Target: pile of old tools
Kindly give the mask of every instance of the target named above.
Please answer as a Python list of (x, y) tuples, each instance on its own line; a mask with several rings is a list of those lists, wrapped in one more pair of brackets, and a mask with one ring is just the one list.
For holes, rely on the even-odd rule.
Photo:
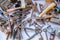
[[(8, 38), (12, 38), (14, 40), (16, 39), (16, 40), (22, 40), (22, 38), (23, 36), (22, 36), (22, 30), (24, 30), (25, 33), (26, 33), (27, 36), (28, 36), (29, 38), (25, 40), (30, 40), (33, 38), (37, 35), (39, 34), (40, 36), (39, 40), (45, 40), (43, 39), (42, 32), (45, 32), (45, 35), (46, 35), (46, 40), (54, 40), (55, 39), (55, 36), (58, 36), (60, 38), (59, 34), (60, 35), (60, 32), (57, 33), (57, 35), (56, 35), (56, 30), (54, 30), (51, 26), (51, 25), (48, 24), (48, 22), (51, 22), (55, 24), (59, 24), (60, 25), (60, 18), (58, 16), (60, 12), (60, 7), (57, 6), (57, 3), (53, 2), (49, 4), (49, 6), (43, 10), (44, 6), (42, 4), (39, 4), (41, 12), (39, 12), (39, 10), (37, 9), (37, 6), (38, 4), (36, 2), (34, 3), (31, 0), (26, 0), (24, 1), (25, 3), (24, 5), (22, 5), (21, 0), (20, 1), (17, 1), (17, 0), (8, 0), (9, 2), (8, 2), (9, 4), (7, 4), (7, 2), (5, 2), (5, 1), (7, 1), (7, 0), (4, 1), (4, 2), (1, 3), (0, 5), (0, 14), (1, 16), (0, 16), (0, 31), (4, 32), (5, 34), (7, 34), (7, 37), (6, 40), (8, 40)], [(35, 34), (31, 36), (28, 34), (27, 30), (30, 30), (30, 31), (35, 31)], [(50, 34), (50, 38), (48, 38), (48, 34), (47, 33), (49, 33)], [(28, 28), (31, 27), (33, 25), (35, 29), (32, 28)], [(30, 24), (28, 25), (29, 27), (26, 27), (26, 24)], [(48, 25), (45, 24), (47, 23)], [(28, 17), (29, 15), (30, 17)], [(5, 5), (7, 5), (5, 6)], [(12, 7), (14, 7), (12, 8)], [(1, 0), (2, 1), (2, 0)], [(6, 4), (5, 3), (6, 3)], [(46, 26), (45, 25), (46, 25)]]

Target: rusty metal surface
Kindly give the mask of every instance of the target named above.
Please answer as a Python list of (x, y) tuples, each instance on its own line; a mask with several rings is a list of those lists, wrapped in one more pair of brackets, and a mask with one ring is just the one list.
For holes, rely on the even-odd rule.
[[(43, 10), (45, 6), (45, 1), (41, 0), (42, 1), (38, 1), (34, 0), (36, 1), (31, 1), (34, 3), (27, 5), (28, 4), (23, 4), (26, 5), (26, 8), (18, 9), (8, 13), (9, 12), (7, 12), (6, 11), (2, 13), (7, 13), (5, 16), (5, 18), (3, 17), (4, 18), (0, 18), (0, 31), (4, 32), (6, 35), (4, 36), (5, 38), (5, 40), (11, 40), (9, 39), (14, 40), (57, 40), (57, 39), (60, 40), (59, 38), (60, 38), (59, 34), (60, 35), (59, 31), (60, 33), (60, 25), (58, 25), (49, 21), (51, 20), (49, 18), (45, 19), (46, 16), (49, 16), (53, 14), (54, 12), (54, 10), (51, 11), (51, 13), (43, 15), (45, 16), (40, 18), (39, 15)], [(12, 9), (16, 7), (14, 5), (16, 4), (13, 4), (13, 7), (9, 5), (11, 5), (11, 2), (6, 0), (6, 2), (2, 3), (4, 2), (0, 3), (3, 4), (5, 7), (5, 4), (7, 8), (8, 6), (8, 9)], [(59, 18), (57, 14), (55, 18), (58, 17)], [(2, 37), (0, 40), (3, 40)], [(53, 21), (55, 21), (54, 19)], [(47, 4), (46, 3), (46, 5), (47, 5)], [(9, 6), (10, 6), (11, 7), (9, 7)], [(20, 5), (20, 7), (21, 7), (21, 6)], [(40, 8), (40, 6), (41, 6), (41, 7)], [(39, 12), (39, 10), (40, 10), (40, 11)], [(59, 14), (59, 13), (58, 12), (58, 14)], [(58, 19), (57, 18), (57, 20), (58, 20)], [(60, 20), (59, 19), (59, 21), (60, 21)], [(56, 38), (56, 37), (57, 37), (58, 38)], [(2, 0), (1, 0), (1, 1), (2, 1)]]

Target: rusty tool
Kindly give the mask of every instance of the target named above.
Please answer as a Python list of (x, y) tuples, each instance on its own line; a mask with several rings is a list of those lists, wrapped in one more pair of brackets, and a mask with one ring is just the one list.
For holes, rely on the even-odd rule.
[(56, 18), (51, 18), (50, 22), (51, 21), (53, 23), (59, 24), (60, 26), (60, 19)]
[[(24, 28), (24, 30), (27, 36), (30, 37), (29, 34), (28, 34), (26, 29)], [(25, 27), (25, 24), (26, 22), (23, 23), (24, 27)]]
[(28, 40), (30, 40), (35, 37), (38, 33), (35, 33), (34, 35), (27, 39)]
[(37, 26), (35, 27), (36, 33), (39, 33), (41, 37), (40, 36), (39, 40), (43, 40), (43, 38), (41, 34), (42, 32), (41, 28), (40, 28)]

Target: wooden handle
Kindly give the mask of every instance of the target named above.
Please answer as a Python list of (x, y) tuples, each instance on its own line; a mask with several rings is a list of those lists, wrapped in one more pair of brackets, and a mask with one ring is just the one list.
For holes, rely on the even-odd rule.
[(45, 19), (52, 18), (54, 16), (52, 15), (48, 15), (50, 16), (46, 16)]
[(51, 18), (57, 16), (54, 14), (48, 16), (46, 16), (45, 19)]
[(24, 9), (26, 7), (22, 6), (21, 7), (13, 8), (6, 10), (8, 13), (13, 12), (15, 10), (20, 9)]
[(51, 3), (43, 12), (38, 16), (41, 17), (48, 12), (53, 9), (56, 5), (55, 3)]
[(55, 1), (54, 0), (46, 0), (46, 3), (50, 3)]

